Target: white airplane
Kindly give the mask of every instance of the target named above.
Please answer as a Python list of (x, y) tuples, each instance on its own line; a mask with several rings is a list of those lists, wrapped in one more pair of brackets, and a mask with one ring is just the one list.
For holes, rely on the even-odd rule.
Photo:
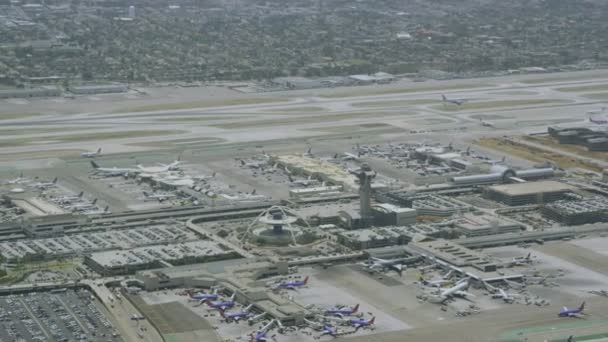
[(509, 262), (509, 266), (521, 266), (528, 265), (532, 263), (531, 254), (532, 253), (528, 253), (527, 256), (523, 257), (515, 257)]
[(382, 270), (394, 270), (401, 275), (404, 268), (403, 262), (408, 258), (401, 258), (388, 260), (374, 257), (370, 257), (370, 259), (366, 262), (364, 264), (368, 269), (373, 270), (381, 269)]
[(356, 161), (360, 160), (360, 154), (355, 154), (347, 152), (344, 152), (342, 158), (343, 161)]
[(172, 198), (176, 197), (176, 195), (171, 193), (153, 193), (151, 194), (145, 191), (143, 193), (147, 200), (148, 199), (152, 199), (157, 200), (160, 202), (162, 202), (170, 198)]
[(30, 182), (28, 179), (23, 177), (23, 172), (21, 172), (19, 176), (20, 177), (14, 178), (16, 179), (10, 180), (6, 183), (8, 184), (21, 184)]
[(97, 151), (90, 151), (81, 153), (81, 157), (86, 158), (94, 158), (100, 155), (102, 150), (102, 148), (98, 148)]
[(502, 289), (498, 288), (498, 293), (494, 293), (492, 296), (492, 298), (498, 298), (503, 300), (504, 302), (509, 303), (513, 303), (515, 300), (514, 295), (506, 292)]
[(122, 168), (114, 167), (110, 168), (100, 167), (96, 162), (92, 161), (90, 162), (96, 173), (98, 173), (105, 176), (127, 176), (130, 174), (137, 174), (141, 173), (141, 169), (129, 168)]
[(455, 296), (463, 297), (467, 298), (468, 297), (473, 297), (473, 295), (465, 290), (469, 287), (469, 279), (467, 278), (460, 281), (454, 286), (450, 288), (444, 290), (429, 297), (429, 301), (433, 303), (442, 303), (447, 300)]
[(138, 164), (137, 167), (141, 172), (150, 174), (163, 173), (171, 171), (175, 171), (179, 169), (179, 165), (183, 163), (182, 162), (178, 156), (178, 159), (173, 162), (169, 164), (160, 164), (160, 162), (158, 166), (148, 166), (148, 167)]
[(448, 99), (445, 95), (441, 95), (442, 97), (442, 102), (446, 103), (450, 103), (455, 104), (459, 106), (467, 102), (469, 100), (465, 99)]
[(482, 126), (487, 127), (495, 128), (495, 125), (491, 122), (481, 119), (480, 118), (480, 122)]
[(33, 184), (32, 186), (39, 189), (47, 189), (47, 188), (55, 186), (57, 182), (57, 177), (56, 177), (50, 182), (38, 182)]
[(506, 156), (503, 156), (503, 158), (499, 160), (489, 160), (483, 161), (483, 163), (493, 165), (500, 164), (504, 164), (506, 161)]

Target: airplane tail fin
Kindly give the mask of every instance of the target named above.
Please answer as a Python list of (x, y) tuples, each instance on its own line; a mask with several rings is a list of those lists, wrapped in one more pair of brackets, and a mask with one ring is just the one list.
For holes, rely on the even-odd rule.
[(236, 294), (237, 293), (233, 293), (229, 299), (231, 302), (235, 300)]
[(526, 260), (529, 260), (531, 257), (531, 251), (530, 253), (528, 253), (527, 257), (526, 255)]
[(442, 94), (441, 97), (442, 95), (442, 100), (444, 101), (448, 101), (447, 100), (446, 96)]
[(372, 317), (372, 318), (369, 322), (370, 325), (373, 325), (375, 322), (375, 317)]
[(52, 182), (54, 185), (57, 181), (58, 179), (59, 178), (55, 177)]
[(98, 169), (99, 167), (99, 166), (96, 162), (92, 161), (90, 161), (91, 164), (94, 169)]
[(90, 203), (94, 205), (95, 204), (96, 204), (98, 199), (96, 198)]
[(223, 316), (221, 317), (225, 319), (226, 318), (224, 310), (220, 308), (219, 313), (220, 311), (220, 315)]
[(353, 314), (358, 312), (359, 306), (359, 304), (356, 304), (354, 308), (353, 306), (352, 312)]
[(82, 190), (77, 196), (78, 198), (79, 196), (79, 198), (83, 196), (84, 192)]
[(101, 147), (99, 148), (98, 148), (97, 152), (98, 154), (101, 153), (102, 149)]
[(244, 161), (241, 159), (240, 162), (242, 166), (245, 166), (246, 165)]
[(303, 284), (306, 285), (309, 279), (309, 276), (306, 276), (304, 279)]
[(147, 191), (143, 191), (144, 196), (149, 197), (149, 195)]
[(110, 209), (109, 205), (104, 208), (104, 213), (105, 213), (109, 212), (109, 207)]
[(585, 301), (584, 301), (579, 308), (579, 312), (583, 312), (585, 305)]

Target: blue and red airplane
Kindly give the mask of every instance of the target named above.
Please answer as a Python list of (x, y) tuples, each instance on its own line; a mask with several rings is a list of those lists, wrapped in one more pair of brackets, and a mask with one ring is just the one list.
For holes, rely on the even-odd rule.
[(574, 309), (569, 309), (565, 307), (559, 312), (558, 317), (580, 317), (584, 315), (583, 310), (584, 312), (585, 302), (583, 302), (578, 308)]
[(276, 321), (272, 320), (269, 323), (256, 332), (251, 334), (251, 341), (256, 342), (263, 342), (267, 341), (267, 339), (266, 335), (272, 326), (275, 322)]
[(279, 283), (276, 287), (277, 289), (281, 288), (285, 289), (294, 290), (300, 287), (307, 285), (307, 284), (309, 277), (307, 276), (302, 280), (284, 281)]
[(329, 309), (325, 311), (325, 315), (328, 315), (337, 316), (341, 318), (345, 316), (349, 316), (353, 315), (357, 313), (359, 308), (359, 304), (358, 304), (351, 308), (346, 307), (336, 308)]
[(188, 296), (193, 300), (199, 300), (201, 304), (207, 301), (212, 300), (217, 300), (218, 298), (217, 290), (215, 290), (211, 293), (205, 293), (199, 292), (197, 293), (187, 292)]
[(333, 337), (337, 337), (338, 333), (336, 328), (330, 325), (326, 325), (328, 324), (324, 325), (323, 326), (323, 331), (320, 336), (329, 335)]
[(239, 320), (248, 318), (250, 316), (251, 312), (250, 312), (253, 307), (253, 304), (250, 304), (250, 305), (244, 308), (243, 311), (235, 312), (224, 312), (226, 311), (220, 309), (220, 315), (227, 321), (233, 321), (238, 322)]
[(207, 302), (208, 306), (215, 309), (224, 310), (231, 308), (235, 305), (235, 295), (237, 294), (233, 294), (227, 301), (215, 301)]
[(368, 320), (364, 319), (353, 319), (349, 320), (349, 324), (350, 324), (355, 327), (355, 330), (357, 330), (363, 327), (367, 327), (371, 326), (375, 324), (375, 317), (372, 317), (372, 318)]

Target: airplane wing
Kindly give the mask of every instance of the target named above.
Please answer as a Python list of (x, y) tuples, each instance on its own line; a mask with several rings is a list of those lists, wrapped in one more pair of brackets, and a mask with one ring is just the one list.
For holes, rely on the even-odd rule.
[(563, 307), (563, 311), (568, 311), (568, 308), (567, 307)]

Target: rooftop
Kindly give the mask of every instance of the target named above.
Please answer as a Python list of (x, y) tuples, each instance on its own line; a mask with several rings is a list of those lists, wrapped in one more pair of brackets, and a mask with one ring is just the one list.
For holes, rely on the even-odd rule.
[(575, 187), (567, 184), (556, 181), (546, 180), (547, 181), (530, 182), (511, 184), (497, 185), (489, 187), (489, 190), (502, 193), (506, 195), (511, 196), (533, 195), (538, 193), (561, 192), (575, 191)]

